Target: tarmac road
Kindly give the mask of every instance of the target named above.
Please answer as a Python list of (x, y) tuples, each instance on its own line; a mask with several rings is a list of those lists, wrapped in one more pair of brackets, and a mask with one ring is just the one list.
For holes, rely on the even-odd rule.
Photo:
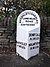
[(13, 55), (10, 54), (5, 55), (7, 54), (5, 54), (1, 55), (0, 53), (0, 67), (50, 67), (50, 57), (49, 57), (45, 54), (42, 52), (40, 54), (36, 56), (31, 58), (27, 61), (21, 57), (16, 55), (17, 54), (11, 54)]

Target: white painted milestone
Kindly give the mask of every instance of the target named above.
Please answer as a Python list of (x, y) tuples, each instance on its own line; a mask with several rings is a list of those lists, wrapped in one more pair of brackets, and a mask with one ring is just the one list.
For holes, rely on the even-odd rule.
[(37, 55), (38, 53), (39, 55), (39, 48), (40, 44), (39, 46), (40, 38), (40, 18), (38, 14), (34, 11), (30, 10), (26, 10), (21, 13), (20, 14), (17, 19), (17, 26), (16, 39), (17, 43), (16, 44), (16, 53), (17, 53), (25, 59), (27, 60), (33, 56)]

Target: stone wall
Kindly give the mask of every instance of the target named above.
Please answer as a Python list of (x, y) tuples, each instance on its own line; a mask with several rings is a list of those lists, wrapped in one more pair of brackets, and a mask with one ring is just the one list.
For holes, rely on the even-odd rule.
[(42, 21), (41, 24), (42, 22), (41, 26), (42, 24), (41, 29), (42, 29), (41, 34), (42, 39), (41, 40), (41, 45), (40, 45), (42, 50), (44, 50), (44, 51), (49, 53), (50, 55), (50, 17), (45, 17), (41, 19), (43, 20)]
[(7, 24), (5, 20), (2, 19), (4, 18), (1, 18), (0, 23), (0, 54), (4, 54), (2, 53), (6, 54), (4, 53), (10, 54), (11, 53), (15, 53), (15, 45), (16, 47), (15, 40), (16, 38), (15, 35), (14, 27), (13, 29), (11, 22), (10, 24), (8, 20)]

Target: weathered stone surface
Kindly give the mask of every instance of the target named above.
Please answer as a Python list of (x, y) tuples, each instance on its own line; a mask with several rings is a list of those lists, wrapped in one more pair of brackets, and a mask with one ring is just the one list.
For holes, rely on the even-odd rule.
[(47, 42), (47, 47), (50, 48), (50, 42)]
[(50, 29), (45, 30), (48, 32), (50, 32)]
[(9, 39), (0, 39), (1, 44), (3, 42), (4, 43), (9, 42)]
[(2, 49), (4, 48), (0, 48), (0, 54), (4, 53), (3, 52)]
[(13, 34), (7, 33), (3, 33), (3, 36), (11, 36)]
[(49, 32), (47, 36), (50, 37), (50, 33)]
[(4, 33), (4, 31), (0, 30), (0, 33)]
[(0, 33), (0, 37), (2, 34), (3, 33)]
[(11, 43), (10, 46), (10, 48), (15, 48), (16, 46), (16, 44), (15, 43)]
[(0, 28), (0, 32), (1, 31), (7, 30), (7, 28)]
[(50, 37), (45, 37), (44, 41), (49, 42), (50, 42)]
[(10, 43), (15, 43), (15, 40), (10, 40)]
[(8, 30), (4, 31), (7, 33), (12, 33), (14, 31)]
[(0, 25), (2, 25), (2, 22), (0, 20)]
[(10, 29), (8, 26), (7, 30), (12, 31), (14, 31), (14, 29), (10, 27)]
[(8, 37), (6, 36), (0, 36), (0, 39), (4, 39)]
[(2, 44), (3, 47), (8, 48), (9, 48), (9, 45), (7, 44)]
[(15, 39), (15, 35), (14, 37), (13, 33), (14, 35), (13, 30), (14, 32), (13, 28), (1, 28), (0, 26), (0, 54), (4, 54), (7, 53), (7, 54), (11, 53), (15, 53), (15, 40), (14, 42)]
[(0, 45), (0, 48), (2, 48), (2, 45)]
[(47, 43), (48, 42), (42, 42), (44, 43), (40, 43), (41, 48), (42, 47), (45, 47)]
[(14, 37), (12, 36), (8, 36), (8, 38), (12, 39)]

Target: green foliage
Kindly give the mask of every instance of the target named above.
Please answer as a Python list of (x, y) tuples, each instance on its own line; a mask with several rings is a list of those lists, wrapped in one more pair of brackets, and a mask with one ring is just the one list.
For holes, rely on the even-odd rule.
[(0, 11), (0, 16), (4, 16), (3, 15), (5, 16), (5, 13), (1, 12)]
[[(7, 10), (5, 9), (4, 13), (3, 10), (1, 13), (0, 11), (0, 16), (5, 16), (6, 17), (12, 15), (13, 20), (12, 21), (13, 26), (15, 27), (16, 22), (17, 18), (17, 17), (22, 11), (30, 9), (35, 11), (39, 14), (43, 16), (45, 15), (46, 16), (50, 16), (50, 0), (12, 0), (12, 2), (8, 1), (7, 2), (6, 8), (9, 9), (6, 11)], [(13, 7), (14, 7), (16, 8), (16, 14), (14, 11), (10, 11), (10, 13), (8, 10)], [(5, 7), (4, 3), (3, 6)], [(12, 3), (13, 3), (13, 4), (12, 5)]]
[(23, 10), (30, 9), (31, 9), (39, 13), (39, 14), (42, 13), (43, 15), (50, 16), (50, 0), (18, 0), (17, 4), (15, 5), (19, 6), (17, 8), (19, 13), (23, 11)]
[(43, 5), (44, 9), (44, 12), (46, 16), (50, 16), (50, 0), (46, 0), (44, 3), (44, 7)]
[(15, 29), (17, 21), (17, 15), (13, 15), (12, 21), (12, 25), (14, 29)]

